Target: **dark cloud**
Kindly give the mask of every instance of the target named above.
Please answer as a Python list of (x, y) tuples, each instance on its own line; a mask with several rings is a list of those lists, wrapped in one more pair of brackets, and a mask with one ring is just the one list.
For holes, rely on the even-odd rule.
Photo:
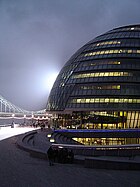
[(134, 24), (139, 23), (140, 17), (139, 10), (140, 4), (140, 0), (119, 0), (115, 1), (111, 0), (35, 0), (0, 0), (0, 75), (1, 95), (20, 107), (29, 110), (38, 110), (45, 107), (49, 93), (46, 83), (44, 82), (50, 80), (51, 73), (55, 72), (59, 72), (62, 67), (71, 56), (77, 50), (84, 44), (98, 35), (103, 33), (115, 27), (130, 24)]

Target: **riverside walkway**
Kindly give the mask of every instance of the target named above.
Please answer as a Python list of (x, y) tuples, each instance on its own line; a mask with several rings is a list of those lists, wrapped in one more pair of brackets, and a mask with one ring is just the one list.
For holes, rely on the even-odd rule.
[(17, 147), (17, 141), (21, 135), (19, 135), (0, 141), (0, 187), (82, 187), (123, 187), (139, 187), (140, 181), (140, 171), (126, 170), (121, 171), (119, 170), (92, 169), (86, 168), (80, 165), (74, 164), (60, 164), (56, 163), (54, 166), (50, 167), (47, 160), (35, 158), (31, 157), (29, 153), (22, 150)]

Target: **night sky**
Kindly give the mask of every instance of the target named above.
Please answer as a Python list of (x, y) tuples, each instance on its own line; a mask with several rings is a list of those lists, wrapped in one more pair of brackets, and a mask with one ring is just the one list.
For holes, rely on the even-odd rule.
[(136, 24), (140, 23), (140, 0), (0, 0), (0, 87), (1, 89), (0, 94), (15, 105), (27, 110), (39, 110), (45, 108), (47, 100), (53, 80), (70, 57), (81, 47), (86, 43), (95, 37), (103, 33), (116, 27), (132, 24)]

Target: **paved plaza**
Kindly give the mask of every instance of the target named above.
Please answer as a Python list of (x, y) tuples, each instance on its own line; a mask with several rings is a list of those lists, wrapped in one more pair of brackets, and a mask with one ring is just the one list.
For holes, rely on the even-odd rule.
[(53, 166), (49, 166), (48, 161), (46, 160), (30, 157), (29, 153), (19, 149), (16, 144), (18, 136), (16, 136), (0, 141), (0, 187), (140, 187), (140, 171), (125, 171), (111, 170), (91, 169), (85, 168), (81, 165), (69, 164), (59, 164), (57, 163)]

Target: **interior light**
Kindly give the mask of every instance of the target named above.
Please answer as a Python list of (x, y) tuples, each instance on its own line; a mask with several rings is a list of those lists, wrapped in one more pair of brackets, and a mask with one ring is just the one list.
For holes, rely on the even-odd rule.
[(50, 139), (50, 142), (53, 143), (56, 141), (54, 139)]
[(61, 148), (59, 149), (64, 148), (62, 146), (58, 146), (58, 148)]

